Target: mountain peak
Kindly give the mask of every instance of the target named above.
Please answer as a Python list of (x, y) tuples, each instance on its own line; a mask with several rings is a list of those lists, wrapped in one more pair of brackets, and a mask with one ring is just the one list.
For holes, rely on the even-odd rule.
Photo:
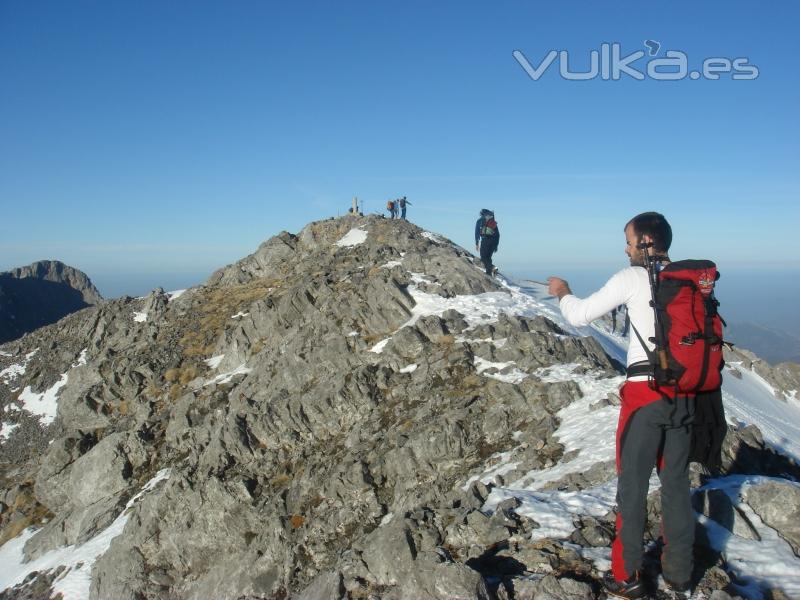
[[(206, 283), (179, 294), (156, 290), (144, 298), (119, 298), (82, 311), (0, 348), (0, 405), (5, 416), (0, 453), (8, 510), (0, 513), (0, 541), (13, 538), (19, 585), (81, 590), (84, 598), (350, 598), (381, 597), (490, 599), (500, 587), (523, 596), (590, 597), (599, 578), (614, 516), (614, 433), (619, 407), (621, 341), (601, 327), (576, 330), (565, 323), (542, 287), (523, 289), (502, 278), (488, 278), (473, 255), (451, 242), (412, 223), (373, 216), (350, 216), (310, 223), (297, 234), (283, 232), (264, 242), (254, 253), (215, 272)], [(733, 431), (727, 465), (737, 465), (731, 453), (759, 462), (775, 432)], [(772, 455), (763, 474), (800, 473), (784, 456)], [(756, 380), (742, 367), (740, 389)], [(538, 582), (521, 576), (525, 571), (543, 576)], [(62, 576), (43, 565), (64, 565)]]
[(41, 260), (28, 265), (0, 273), (0, 343), (14, 339), (37, 328), (57, 321), (65, 315), (102, 301), (102, 297), (86, 274), (57, 260)]

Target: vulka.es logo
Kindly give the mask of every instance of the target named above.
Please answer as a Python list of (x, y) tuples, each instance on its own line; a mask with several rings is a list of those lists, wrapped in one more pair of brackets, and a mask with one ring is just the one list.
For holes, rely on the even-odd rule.
[[(687, 54), (681, 51), (667, 50), (662, 57), (648, 59), (642, 71), (633, 64), (646, 56), (645, 52), (641, 50), (622, 56), (620, 43), (601, 43), (600, 50), (590, 51), (588, 70), (578, 71), (571, 67), (569, 53), (565, 50), (550, 50), (535, 67), (520, 50), (514, 50), (513, 56), (533, 81), (538, 81), (558, 58), (558, 74), (565, 80), (577, 81), (597, 79), (618, 81), (625, 75), (637, 80), (651, 79), (661, 81), (673, 81), (687, 79), (696, 80), (700, 79), (719, 80), (721, 75), (728, 75), (735, 80), (754, 80), (760, 75), (758, 67), (749, 63), (748, 58), (742, 57), (731, 59), (720, 57), (705, 58), (700, 69), (689, 71), (689, 63)], [(661, 48), (661, 44), (657, 41), (648, 39), (643, 42), (650, 58), (656, 56)]]

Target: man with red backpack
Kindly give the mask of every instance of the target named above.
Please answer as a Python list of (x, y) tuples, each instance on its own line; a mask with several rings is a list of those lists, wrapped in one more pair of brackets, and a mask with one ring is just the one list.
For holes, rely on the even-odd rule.
[(599, 290), (583, 300), (573, 295), (567, 282), (557, 277), (549, 278), (549, 292), (558, 298), (562, 315), (574, 326), (584, 326), (623, 304), (627, 307), (632, 331), (627, 356), (627, 378), (620, 391), (622, 403), (616, 436), (616, 459), (618, 475), (616, 537), (612, 545), (612, 569), (606, 581), (606, 591), (611, 596), (629, 599), (645, 598), (650, 593), (642, 569), (649, 478), (655, 466), (661, 482), (662, 528), (663, 533), (662, 574), (668, 588), (680, 595), (690, 590), (693, 566), (694, 518), (689, 489), (689, 462), (696, 394), (718, 390), (721, 384), (722, 354), (722, 322), (717, 312), (713, 289), (717, 277), (716, 266), (709, 261), (670, 261), (668, 252), (672, 239), (671, 227), (661, 213), (647, 212), (636, 216), (625, 225), (626, 250), (631, 266), (618, 272)]
[(476, 248), (480, 253), (481, 260), (484, 264), (486, 275), (493, 276), (497, 269), (492, 262), (492, 254), (498, 250), (500, 236), (499, 229), (493, 211), (483, 208), (480, 212), (480, 216), (475, 225), (475, 236)]

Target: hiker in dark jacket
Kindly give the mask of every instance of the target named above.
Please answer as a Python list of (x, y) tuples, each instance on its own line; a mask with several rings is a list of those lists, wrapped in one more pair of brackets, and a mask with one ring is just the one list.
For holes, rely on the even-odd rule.
[(483, 208), (480, 212), (480, 216), (475, 225), (475, 235), (476, 249), (479, 253), (485, 268), (486, 274), (491, 276), (496, 272), (496, 268), (492, 262), (492, 254), (498, 250), (500, 237), (499, 228), (495, 220), (493, 211)]
[(411, 205), (411, 202), (407, 201), (406, 197), (404, 196), (397, 201), (398, 202), (401, 213), (401, 218), (406, 221), (406, 207), (407, 205)]

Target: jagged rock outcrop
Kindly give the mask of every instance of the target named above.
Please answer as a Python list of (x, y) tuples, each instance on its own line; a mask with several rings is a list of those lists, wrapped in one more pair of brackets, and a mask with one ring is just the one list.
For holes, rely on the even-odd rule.
[(101, 302), (103, 298), (85, 273), (57, 261), (39, 261), (27, 266), (0, 273), (0, 343), (8, 342), (40, 327), (57, 321), (70, 313)]
[[(206, 283), (177, 296), (158, 289), (142, 299), (120, 298), (82, 311), (0, 348), (0, 408), (5, 422), (15, 426), (0, 447), (3, 488), (0, 535), (9, 540), (30, 524), (39, 528), (25, 543), (25, 557), (35, 559), (54, 549), (108, 536), (111, 543), (92, 567), (91, 598), (376, 599), (593, 598), (600, 591), (599, 574), (575, 546), (602, 547), (610, 542), (614, 515), (576, 518), (570, 541), (531, 540), (540, 523), (517, 512), (519, 501), (510, 497), (491, 511), (482, 511), (493, 487), (564, 460), (565, 448), (555, 437), (560, 411), (583, 396), (579, 376), (590, 373), (613, 379), (621, 370), (594, 337), (575, 336), (535, 311), (504, 311), (512, 290), (485, 276), (466, 251), (407, 222), (350, 216), (310, 224), (297, 235), (284, 232), (264, 243), (254, 254), (213, 274)], [(613, 462), (607, 461), (547, 485), (566, 492), (596, 485), (613, 477)], [(36, 398), (57, 394), (59, 408), (52, 422), (42, 416)], [(476, 481), (502, 455), (513, 457), (514, 467)], [(52, 573), (42, 573), (13, 593), (25, 594), (52, 581)], [(548, 376), (568, 364), (575, 381)], [(619, 401), (612, 395), (597, 403), (597, 410)], [(482, 295), (480, 309), (469, 309), (476, 294)]]

